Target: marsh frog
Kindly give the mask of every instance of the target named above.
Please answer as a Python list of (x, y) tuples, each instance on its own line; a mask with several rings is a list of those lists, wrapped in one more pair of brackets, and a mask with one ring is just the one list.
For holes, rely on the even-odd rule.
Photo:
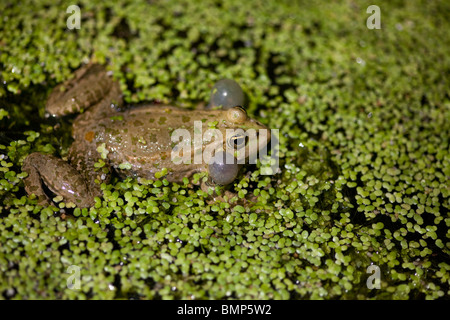
[[(225, 129), (267, 129), (264, 125), (248, 116), (245, 110), (238, 106), (225, 109), (204, 109), (192, 110), (166, 105), (149, 104), (121, 109), (123, 102), (119, 83), (115, 81), (102, 65), (91, 63), (77, 70), (73, 78), (55, 87), (47, 100), (46, 107), (47, 114), (56, 117), (80, 113), (74, 120), (72, 134), (74, 141), (69, 149), (68, 162), (51, 155), (36, 152), (29, 155), (24, 161), (23, 170), (29, 174), (24, 182), (27, 193), (36, 195), (39, 204), (46, 205), (51, 203), (43, 184), (55, 194), (79, 207), (88, 207), (94, 204), (94, 198), (102, 195), (99, 182), (109, 183), (113, 171), (124, 177), (132, 176), (137, 178), (154, 179), (156, 172), (167, 169), (166, 179), (175, 183), (198, 172), (208, 171), (213, 176), (212, 183), (223, 184), (230, 183), (237, 175), (236, 166), (215, 165), (213, 173), (209, 163), (202, 162), (174, 163), (171, 153), (178, 144), (172, 140), (171, 134), (178, 129), (185, 129), (192, 137), (199, 132), (198, 123), (202, 124), (200, 131), (202, 135), (212, 126), (223, 133), (222, 140), (214, 142), (223, 146), (246, 140), (238, 134), (228, 138)], [(263, 142), (252, 148), (246, 144), (247, 156), (258, 151), (259, 146), (266, 145), (270, 138), (270, 133)], [(205, 150), (207, 143), (193, 144), (192, 158), (197, 153)], [(94, 164), (104, 162), (102, 169)], [(197, 120), (197, 127), (193, 124)]]

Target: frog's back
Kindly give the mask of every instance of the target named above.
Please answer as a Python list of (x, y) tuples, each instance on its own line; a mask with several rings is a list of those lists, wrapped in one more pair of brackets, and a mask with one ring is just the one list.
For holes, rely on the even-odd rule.
[(174, 165), (171, 156), (172, 148), (179, 143), (171, 141), (171, 135), (175, 129), (187, 129), (192, 137), (194, 121), (215, 121), (218, 111), (194, 111), (170, 106), (150, 105), (137, 107), (102, 118), (85, 126), (85, 130), (77, 132), (75, 136), (86, 140), (90, 139), (89, 143), (99, 146), (103, 144), (108, 153), (108, 159), (113, 166), (131, 167), (136, 176), (152, 178), (154, 173), (162, 168), (173, 168), (173, 171), (181, 174), (185, 171), (200, 170), (200, 165)]

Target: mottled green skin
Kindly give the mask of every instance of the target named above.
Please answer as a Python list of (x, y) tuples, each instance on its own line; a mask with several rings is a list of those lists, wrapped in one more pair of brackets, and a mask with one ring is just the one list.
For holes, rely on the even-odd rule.
[[(223, 141), (210, 140), (198, 145), (193, 144), (192, 161), (196, 152), (201, 152), (210, 144), (226, 147), (226, 129), (267, 129), (264, 125), (248, 117), (245, 111), (239, 107), (226, 110), (190, 110), (169, 106), (147, 105), (131, 108), (122, 112), (117, 111), (117, 106), (122, 103), (121, 93), (117, 82), (113, 81), (102, 66), (95, 64), (89, 64), (76, 72), (73, 79), (56, 87), (48, 100), (46, 111), (53, 116), (60, 116), (86, 110), (75, 119), (73, 126), (73, 134), (74, 142), (70, 149), (69, 164), (53, 156), (34, 152), (25, 159), (23, 168), (29, 175), (25, 180), (26, 191), (30, 194), (34, 193), (38, 197), (41, 204), (48, 204), (49, 200), (42, 186), (43, 181), (52, 192), (81, 207), (93, 206), (95, 196), (102, 196), (98, 181), (109, 182), (112, 169), (116, 170), (121, 176), (131, 176), (154, 180), (155, 173), (166, 167), (169, 171), (165, 177), (168, 181), (180, 181), (194, 173), (208, 170), (207, 163), (174, 164), (171, 155), (172, 150), (178, 143), (171, 140), (171, 133), (177, 129), (187, 129), (194, 140), (194, 121), (202, 121), (202, 135), (211, 127), (222, 131)], [(94, 165), (101, 157), (106, 164), (100, 171)], [(246, 150), (247, 157), (258, 150), (251, 150), (247, 145)]]

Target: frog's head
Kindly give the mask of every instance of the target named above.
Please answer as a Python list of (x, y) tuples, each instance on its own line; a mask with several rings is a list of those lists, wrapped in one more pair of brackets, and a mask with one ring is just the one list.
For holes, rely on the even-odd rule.
[(238, 151), (236, 155), (239, 160), (245, 158), (245, 163), (248, 163), (248, 159), (256, 159), (260, 150), (266, 147), (271, 138), (270, 129), (258, 121), (249, 117), (246, 111), (242, 107), (238, 106), (226, 110), (226, 115), (227, 123), (230, 128), (226, 132), (225, 138), (226, 140), (226, 147), (230, 150)]
[(266, 147), (271, 138), (270, 131), (267, 127), (256, 120), (248, 117), (247, 112), (240, 106), (221, 111), (224, 112), (223, 121), (219, 126), (219, 130), (221, 130), (223, 138), (223, 143), (222, 150), (219, 155), (211, 160), (209, 168), (209, 173), (213, 181), (219, 184), (224, 185), (231, 183), (237, 176), (239, 164), (254, 164), (261, 150)]

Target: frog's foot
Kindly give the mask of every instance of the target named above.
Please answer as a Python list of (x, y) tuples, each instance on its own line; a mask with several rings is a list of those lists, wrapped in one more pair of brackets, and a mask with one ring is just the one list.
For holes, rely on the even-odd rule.
[[(208, 203), (210, 202), (213, 203), (217, 201), (222, 202), (227, 202), (231, 199), (237, 195), (237, 194), (227, 190), (225, 186), (221, 186), (215, 185), (212, 181), (208, 180), (207, 182), (203, 181), (200, 186), (202, 191), (206, 192), (210, 197)], [(219, 187), (219, 193), (217, 192), (216, 187)]]
[(75, 113), (79, 113), (90, 108), (92, 109), (94, 105), (99, 105), (108, 112), (107, 108), (111, 109), (112, 104), (118, 105), (122, 103), (122, 97), (119, 83), (113, 79), (102, 65), (89, 63), (76, 71), (73, 78), (55, 87), (47, 100), (46, 108), (46, 112), (52, 116), (57, 117)]
[(200, 187), (202, 191), (206, 193), (211, 194), (211, 193), (215, 195), (216, 194), (215, 190), (215, 186), (209, 178), (208, 181), (202, 181)]
[(71, 202), (80, 207), (91, 207), (94, 203), (94, 196), (90, 191), (84, 179), (79, 172), (66, 162), (54, 156), (36, 152), (31, 154), (25, 159), (22, 170), (28, 173), (28, 177), (24, 179), (25, 189), (28, 194), (34, 194), (38, 199), (38, 205), (50, 205), (52, 202), (50, 198), (46, 193), (43, 184), (52, 192), (57, 196), (61, 196), (65, 202)]

